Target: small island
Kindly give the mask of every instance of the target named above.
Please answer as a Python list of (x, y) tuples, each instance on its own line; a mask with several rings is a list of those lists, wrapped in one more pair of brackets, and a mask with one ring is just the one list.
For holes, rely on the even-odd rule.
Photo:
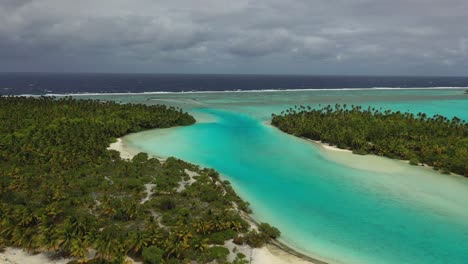
[(94, 100), (60, 99), (49, 97), (28, 98), (24, 97), (0, 97), (0, 249), (7, 247), (21, 248), (30, 252), (48, 252), (58, 256), (71, 258), (69, 263), (125, 263), (130, 258), (147, 263), (248, 263), (246, 256), (239, 248), (262, 247), (265, 243), (280, 236), (279, 230), (265, 223), (255, 225), (248, 219), (249, 205), (236, 194), (228, 181), (222, 180), (216, 171), (199, 167), (174, 158), (168, 158), (164, 162), (140, 152), (130, 160), (122, 159), (118, 151), (106, 149), (110, 143), (123, 135), (148, 129), (190, 125), (196, 122), (194, 118), (180, 109), (159, 105), (120, 104)]
[(468, 123), (456, 117), (449, 119), (440, 115), (429, 117), (423, 113), (414, 114), (388, 110), (384, 111), (370, 107), (364, 110), (361, 106), (338, 105), (333, 106), (329, 105), (319, 109), (303, 106), (297, 106), (284, 111), (279, 115), (272, 114), (272, 124), (285, 132), (296, 136), (331, 144), (343, 149), (349, 149), (358, 154), (372, 154), (397, 159), (409, 160), (410, 164), (415, 165), (425, 164), (444, 173), (454, 173), (468, 177)]

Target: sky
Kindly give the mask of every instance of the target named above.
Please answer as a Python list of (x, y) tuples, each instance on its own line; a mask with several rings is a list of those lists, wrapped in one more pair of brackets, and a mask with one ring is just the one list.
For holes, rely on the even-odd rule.
[(468, 0), (224, 0), (18, 0), (0, 0), (0, 71), (39, 72), (94, 72), (181, 73), (319, 74), (374, 75), (468, 75)]

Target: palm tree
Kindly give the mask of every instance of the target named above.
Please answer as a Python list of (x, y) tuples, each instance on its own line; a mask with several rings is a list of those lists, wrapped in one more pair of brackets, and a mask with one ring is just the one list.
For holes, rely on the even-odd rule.
[(71, 256), (79, 258), (79, 261), (82, 262), (86, 262), (88, 250), (87, 251), (88, 245), (86, 239), (82, 238), (80, 238), (72, 240), (70, 250)]
[(207, 234), (208, 234), (212, 231), (213, 227), (213, 226), (212, 222), (208, 221), (198, 220), (193, 225), (197, 232), (204, 235)]
[(122, 236), (123, 230), (119, 227), (115, 225), (112, 225), (105, 228), (101, 231), (97, 233), (94, 239), (94, 246), (97, 252), (96, 256), (98, 259), (110, 261), (117, 260), (123, 260), (123, 259), (127, 252), (124, 241)]
[(26, 227), (24, 228), (19, 227), (14, 229), (14, 231), (12, 235), (12, 239), (11, 240), (14, 246), (23, 248), (27, 250), (28, 251), (32, 251), (37, 248), (38, 242), (39, 242), (37, 237), (35, 228), (30, 227)]
[(202, 239), (198, 238), (199, 239), (195, 239), (192, 243), (192, 248), (200, 252), (205, 250), (208, 246), (208, 242), (209, 240), (205, 238), (206, 239)]
[(137, 254), (141, 253), (141, 250), (148, 245), (151, 241), (151, 237), (149, 237), (147, 233), (138, 230), (130, 232), (127, 236), (127, 240), (125, 242), (126, 246), (132, 253)]
[(72, 241), (74, 241), (76, 237), (74, 231), (73, 227), (69, 222), (65, 222), (60, 228), (58, 232), (58, 239), (60, 247), (60, 249), (66, 252), (70, 252), (72, 245)]
[(42, 245), (42, 248), (48, 251), (58, 251), (60, 248), (60, 239), (56, 229), (54, 227), (53, 223), (51, 223), (47, 225), (42, 223), (39, 227), (39, 235), (40, 245)]
[(97, 252), (96, 256), (98, 259), (111, 261), (117, 254), (118, 252), (118, 242), (108, 238), (108, 237), (101, 235), (100, 235), (95, 239), (94, 244), (94, 246)]
[(191, 248), (190, 247), (189, 241), (192, 237), (193, 236), (190, 231), (186, 230), (178, 230), (174, 232), (173, 232), (168, 238), (165, 243), (165, 251), (167, 252), (167, 256), (169, 257), (173, 256), (179, 259), (183, 256), (187, 249)]

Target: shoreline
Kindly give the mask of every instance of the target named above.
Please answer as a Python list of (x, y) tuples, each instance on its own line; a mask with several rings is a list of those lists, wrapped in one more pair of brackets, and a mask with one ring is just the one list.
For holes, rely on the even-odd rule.
[[(329, 263), (309, 256), (302, 253), (282, 242), (278, 240), (273, 240), (268, 244), (260, 248), (255, 248), (251, 250), (251, 264), (266, 264), (264, 263), (273, 264), (329, 264)], [(132, 159), (139, 151), (129, 148), (122, 136), (121, 138), (117, 138), (116, 142), (110, 144), (108, 148), (110, 150), (115, 150), (119, 152), (122, 158), (127, 159)], [(257, 221), (249, 215), (244, 212), (240, 211), (241, 216), (254, 227), (259, 225)], [(157, 158), (161, 160), (158, 156)]]
[(347, 149), (342, 149), (335, 146), (333, 146), (328, 143), (320, 141), (314, 140), (309, 139), (304, 137), (299, 137), (301, 138), (308, 141), (312, 142), (319, 146), (321, 148), (327, 150), (341, 152), (345, 152), (354, 154), (351, 150)]
[(439, 170), (435, 170), (433, 166), (428, 165), (424, 163), (420, 163), (415, 165), (411, 165), (409, 160), (397, 159), (391, 158), (384, 156), (379, 156), (372, 153), (364, 154), (366, 155), (361, 155), (353, 153), (353, 151), (348, 149), (342, 149), (325, 142), (314, 140), (309, 139), (304, 137), (299, 137), (299, 138), (312, 143), (321, 149), (325, 151), (331, 151), (328, 153), (346, 153), (361, 157), (367, 156), (368, 157), (375, 157), (387, 159), (391, 161), (401, 162), (401, 163), (415, 167), (445, 175), (464, 178), (467, 178), (462, 175), (450, 172), (451, 173), (445, 174), (443, 173)]
[[(293, 248), (285, 243), (281, 241), (276, 239), (272, 239), (267, 245), (259, 249), (254, 249), (257, 250), (270, 251), (274, 257), (273, 260), (270, 256), (269, 262), (265, 262), (265, 259), (258, 260), (258, 263), (254, 258), (252, 263), (256, 264), (271, 263), (282, 263), (287, 264), (296, 263), (300, 264), (304, 263), (321, 264), (331, 264), (329, 263), (307, 255)], [(244, 212), (240, 211), (241, 216), (249, 223), (254, 227), (258, 227), (259, 223), (250, 215)], [(277, 251), (275, 255), (271, 251), (275, 251), (275, 248)], [(268, 252), (263, 252), (264, 254)]]
[(130, 149), (122, 139), (123, 138), (116, 138), (117, 141), (113, 143), (111, 143), (107, 149), (110, 150), (114, 150), (119, 152), (122, 159), (132, 159), (135, 155), (139, 154), (137, 153), (139, 152), (133, 149)]
[[(117, 141), (113, 143), (111, 143), (107, 149), (110, 150), (114, 150), (119, 152), (122, 159), (130, 160), (136, 155), (141, 152), (135, 149), (128, 147), (124, 140), (121, 137), (116, 139)], [(167, 159), (161, 157), (153, 156), (155, 155), (150, 155), (150, 156), (158, 159), (159, 161), (163, 162)]]

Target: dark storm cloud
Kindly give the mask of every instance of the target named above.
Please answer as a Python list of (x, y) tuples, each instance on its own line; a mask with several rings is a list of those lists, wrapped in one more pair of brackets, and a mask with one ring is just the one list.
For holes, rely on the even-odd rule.
[(132, 0), (0, 0), (0, 71), (107, 71), (156, 72), (222, 72), (334, 74), (465, 74), (468, 66), (468, 2), (464, 0), (397, 0), (393, 1), (373, 0), (297, 0), (291, 1), (269, 0), (247, 1), (208, 0), (190, 1), (174, 0), (168, 1)]

